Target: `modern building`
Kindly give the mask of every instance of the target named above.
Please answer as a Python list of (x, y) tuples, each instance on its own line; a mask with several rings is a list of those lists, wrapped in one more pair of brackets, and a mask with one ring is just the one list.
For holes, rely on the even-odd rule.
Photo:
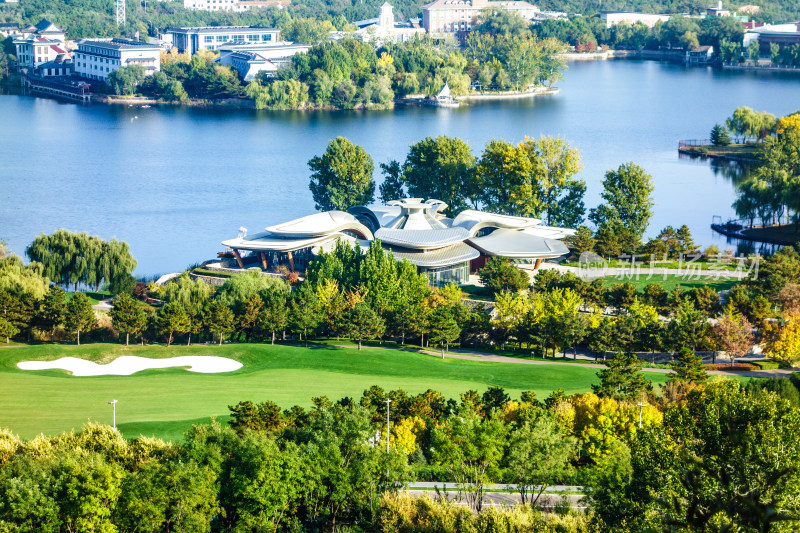
[(254, 8), (285, 7), (291, 4), (291, 0), (183, 0), (184, 7), (188, 9), (212, 11), (223, 11), (244, 12)]
[(268, 270), (284, 265), (294, 271), (303, 271), (319, 252), (332, 250), (339, 239), (366, 250), (375, 238), (399, 260), (407, 259), (435, 285), (467, 282), (470, 274), (483, 267), (488, 258), (498, 256), (539, 265), (543, 259), (559, 257), (568, 253), (568, 249), (559, 239), (574, 234), (573, 230), (543, 226), (538, 219), (508, 216), (472, 210), (464, 210), (454, 218), (448, 218), (441, 213), (448, 205), (440, 201), (409, 198), (389, 202), (384, 206), (356, 206), (347, 212), (331, 211), (314, 214), (269, 227), (263, 232), (248, 236), (245, 230), (236, 238), (221, 242), (231, 248), (240, 269), (252, 264)]
[(269, 28), (254, 26), (220, 26), (218, 27), (195, 27), (171, 28), (166, 33), (171, 36), (173, 45), (178, 48), (179, 53), (188, 53), (192, 55), (201, 50), (215, 50), (228, 43), (275, 43), (281, 41), (280, 29), (274, 28)]
[(731, 16), (731, 11), (727, 9), (722, 7), (722, 0), (718, 0), (718, 4), (716, 6), (708, 7), (706, 10), (706, 16), (714, 16), (718, 17), (725, 16)]
[(307, 53), (311, 46), (301, 43), (283, 41), (279, 42), (236, 42), (226, 43), (218, 48), (220, 55), (218, 60), (221, 64), (230, 65), (238, 72), (244, 81), (249, 81), (256, 77), (259, 73), (264, 72), (271, 76), (279, 69), (289, 64), (293, 56), (299, 53)]
[(477, 22), (478, 15), (485, 9), (506, 9), (517, 13), (525, 19), (533, 21), (567, 16), (565, 13), (553, 12), (544, 12), (529, 2), (522, 0), (499, 1), (481, 0), (436, 0), (423, 6), (423, 27), (428, 34), (436, 36), (450, 36), (462, 38), (468, 33)]
[(42, 19), (37, 25), (20, 29), (18, 36), (13, 41), (16, 51), (18, 68), (29, 70), (37, 69), (42, 64), (60, 59), (64, 60), (69, 58), (70, 54), (65, 45), (65, 31), (46, 19)]
[(669, 15), (640, 13), (618, 12), (605, 12), (601, 14), (601, 19), (606, 22), (606, 26), (609, 28), (621, 23), (632, 25), (636, 23), (642, 23), (652, 30), (658, 22), (665, 22), (669, 19)]
[(78, 41), (78, 49), (74, 53), (73, 62), (75, 75), (85, 78), (105, 81), (110, 73), (121, 67), (139, 64), (145, 68), (146, 75), (150, 75), (160, 70), (160, 60), (161, 48), (157, 45), (126, 39), (86, 39)]
[(790, 47), (796, 44), (800, 44), (800, 23), (787, 23), (789, 24), (771, 25), (766, 25), (749, 30), (744, 34), (743, 45), (746, 48), (755, 39), (759, 44), (761, 55), (766, 57), (770, 56), (770, 48), (772, 44), (776, 44), (781, 48)]
[(381, 43), (389, 41), (396, 41), (405, 42), (417, 35), (424, 34), (426, 30), (420, 26), (418, 19), (401, 22), (396, 22), (393, 12), (393, 8), (387, 1), (381, 6), (378, 18), (370, 19), (354, 22), (354, 25), (359, 28), (355, 33), (358, 38), (366, 42)]

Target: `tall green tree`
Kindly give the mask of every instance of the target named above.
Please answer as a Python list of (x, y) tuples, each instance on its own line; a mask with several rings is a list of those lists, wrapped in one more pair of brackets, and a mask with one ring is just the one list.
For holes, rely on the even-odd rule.
[(112, 320), (112, 324), (113, 328), (120, 332), (125, 333), (126, 339), (126, 347), (129, 343), (129, 338), (131, 334), (135, 335), (141, 333), (146, 328), (147, 322), (147, 316), (143, 308), (130, 296), (126, 294), (120, 294), (113, 303), (113, 307), (110, 313)]
[(54, 342), (54, 337), (56, 328), (63, 324), (64, 316), (66, 312), (66, 294), (60, 287), (53, 285), (48, 291), (39, 305), (36, 312), (36, 321), (42, 328), (50, 332), (51, 342)]
[(235, 317), (232, 310), (219, 300), (213, 299), (207, 304), (203, 314), (203, 323), (212, 336), (218, 338), (218, 342), (221, 347), (224, 337), (234, 331), (235, 327)]
[(188, 312), (185, 306), (181, 302), (173, 301), (163, 305), (159, 311), (158, 316), (158, 322), (160, 330), (168, 332), (168, 347), (170, 346), (175, 332), (181, 333), (185, 333), (189, 331), (191, 327), (191, 320)]
[(441, 136), (435, 138), (427, 137), (411, 146), (403, 166), (402, 178), (410, 196), (428, 199), (437, 199), (448, 203), (452, 216), (471, 205), (475, 206), (477, 191), (474, 176), (475, 157), (471, 153), (469, 145), (461, 139)]
[(361, 350), (362, 346), (362, 341), (374, 339), (383, 335), (385, 328), (385, 323), (377, 313), (364, 301), (355, 305), (352, 309), (348, 311), (345, 317), (345, 322), (347, 331), (350, 338), (358, 343), (358, 349)]
[(641, 362), (635, 354), (626, 354), (618, 353), (605, 363), (607, 368), (599, 371), (597, 375), (600, 380), (600, 384), (592, 385), (592, 389), (598, 396), (614, 398), (620, 400), (638, 400), (641, 394), (652, 390), (652, 384), (645, 379), (641, 371)]
[(89, 331), (97, 325), (97, 319), (90, 300), (84, 293), (74, 293), (67, 305), (66, 312), (64, 316), (64, 323), (67, 330), (76, 333), (76, 343), (80, 346), (80, 335), (82, 331)]
[(350, 207), (369, 204), (374, 200), (375, 184), (373, 178), (374, 165), (372, 159), (363, 148), (342, 137), (338, 137), (330, 141), (326, 150), (322, 157), (316, 156), (307, 162), (312, 173), (309, 187), (314, 199), (316, 209), (321, 211), (338, 210), (346, 211)]
[(434, 345), (439, 345), (441, 350), (441, 355), (444, 359), (445, 348), (451, 343), (455, 342), (460, 336), (461, 330), (453, 315), (453, 311), (451, 307), (443, 305), (434, 308), (427, 318), (430, 342)]
[(643, 168), (630, 161), (617, 169), (606, 172), (603, 182), (603, 191), (600, 196), (606, 201), (590, 211), (589, 219), (599, 227), (608, 223), (618, 223), (624, 228), (629, 230), (640, 238), (646, 230), (653, 213), (654, 204), (651, 196), (654, 190), (652, 175), (647, 174)]

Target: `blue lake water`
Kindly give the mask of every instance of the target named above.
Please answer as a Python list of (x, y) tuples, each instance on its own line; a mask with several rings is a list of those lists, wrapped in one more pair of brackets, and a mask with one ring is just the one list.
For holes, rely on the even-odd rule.
[(38, 233), (49, 233), (60, 227), (128, 241), (138, 262), (137, 274), (147, 276), (179, 270), (213, 256), (222, 249), (219, 241), (236, 235), (240, 225), (254, 232), (268, 225), (313, 212), (307, 160), (323, 152), (329, 140), (340, 134), (365, 147), (377, 164), (393, 159), (404, 160), (409, 145), (429, 135), (459, 136), (469, 142), (477, 156), (487, 141), (498, 138), (516, 142), (526, 136), (559, 135), (581, 151), (584, 167), (581, 175), (588, 184), (586, 207), (597, 205), (604, 171), (632, 160), (654, 175), (656, 207), (648, 235), (667, 225), (689, 224), (699, 244), (725, 243), (708, 228), (713, 215), (733, 216), (734, 187), (730, 179), (704, 162), (678, 157), (678, 139), (705, 138), (715, 122), (722, 122), (740, 104), (783, 116), (800, 108), (800, 77), (723, 72), (643, 61), (570, 63), (560, 94), (517, 101), (487, 102), (457, 109), (401, 108), (392, 111), (346, 112), (256, 112), (243, 110), (154, 107), (147, 109), (104, 105), (84, 106), (25, 96), (0, 95), (0, 235), (19, 256)]

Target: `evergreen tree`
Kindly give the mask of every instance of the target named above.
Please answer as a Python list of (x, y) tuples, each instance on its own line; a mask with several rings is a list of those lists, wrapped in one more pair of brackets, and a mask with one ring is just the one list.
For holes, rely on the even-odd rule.
[(687, 347), (683, 347), (675, 356), (675, 360), (670, 365), (673, 371), (668, 378), (669, 381), (686, 381), (694, 383), (705, 383), (708, 379), (708, 375), (702, 362), (702, 357), (696, 355), (694, 351)]
[(291, 300), (289, 316), (289, 322), (291, 329), (299, 334), (305, 342), (307, 346), (309, 332), (315, 330), (319, 324), (322, 318), (318, 299), (309, 285), (303, 283), (299, 289), (295, 291)]
[(258, 316), (264, 304), (262, 298), (258, 295), (253, 295), (245, 302), (243, 307), (236, 318), (237, 318), (237, 329), (241, 337), (241, 332), (244, 332), (246, 336), (246, 342), (249, 342), (253, 331), (256, 327)]
[(90, 300), (84, 293), (74, 293), (68, 304), (64, 318), (64, 323), (67, 330), (72, 331), (76, 333), (76, 343), (80, 346), (80, 335), (82, 331), (88, 331), (97, 325), (97, 319)]
[(135, 335), (141, 333), (147, 327), (147, 316), (144, 310), (130, 295), (122, 293), (114, 301), (114, 306), (110, 313), (112, 320), (112, 326), (119, 332), (125, 333), (126, 337), (126, 346), (129, 345), (129, 338), (131, 334)]
[(719, 124), (715, 124), (710, 133), (710, 139), (713, 145), (718, 146), (726, 146), (730, 145), (732, 141), (727, 129)]
[(385, 326), (384, 322), (376, 312), (367, 304), (363, 302), (354, 306), (346, 315), (346, 325), (348, 334), (352, 340), (357, 341), (359, 350), (361, 350), (363, 340), (369, 340), (382, 336), (385, 330)]
[(613, 398), (619, 400), (633, 400), (638, 399), (641, 393), (652, 390), (652, 384), (645, 379), (641, 371), (641, 362), (635, 354), (627, 354), (617, 353), (614, 357), (605, 363), (607, 368), (596, 373), (601, 383), (597, 385), (592, 385), (593, 392), (599, 396)]
[(166, 303), (160, 310), (158, 314), (158, 328), (169, 333), (167, 346), (170, 347), (174, 332), (185, 333), (191, 330), (191, 319), (184, 305), (176, 301)]
[(519, 292), (528, 287), (530, 280), (526, 272), (523, 271), (506, 258), (500, 257), (492, 257), (483, 268), (479, 270), (480, 281), (489, 290), (493, 293), (510, 292), (514, 293)]
[(363, 148), (342, 137), (331, 140), (322, 157), (315, 156), (308, 163), (312, 173), (309, 187), (312, 193), (316, 208), (322, 212), (336, 209), (345, 211), (353, 206), (371, 204), (374, 198), (375, 184), (373, 178), (374, 165), (372, 159)]
[(50, 331), (51, 342), (54, 342), (54, 336), (56, 328), (63, 324), (64, 316), (66, 312), (66, 293), (59, 287), (54, 285), (47, 292), (38, 308), (36, 315), (37, 323), (44, 329)]
[(203, 316), (203, 322), (206, 328), (214, 337), (218, 337), (220, 347), (222, 344), (224, 337), (234, 331), (235, 327), (235, 317), (233, 311), (220, 301), (215, 299), (210, 301), (206, 306)]
[(461, 330), (453, 316), (452, 309), (447, 306), (440, 306), (433, 309), (427, 318), (430, 342), (434, 345), (439, 345), (441, 349), (441, 356), (444, 360), (445, 347), (449, 347), (449, 344), (456, 341), (460, 337)]

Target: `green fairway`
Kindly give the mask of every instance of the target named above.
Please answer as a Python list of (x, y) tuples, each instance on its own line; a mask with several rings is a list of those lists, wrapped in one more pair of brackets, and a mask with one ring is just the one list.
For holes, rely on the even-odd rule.
[(651, 283), (655, 283), (662, 286), (666, 291), (671, 291), (678, 286), (686, 290), (702, 286), (708, 286), (717, 292), (730, 289), (740, 281), (728, 278), (715, 279), (709, 276), (703, 277), (695, 277), (679, 275), (654, 275), (648, 279), (648, 275), (641, 275), (637, 278), (633, 278), (620, 276), (609, 276), (600, 278), (607, 287), (612, 287), (613, 285), (628, 282), (632, 282), (637, 291), (641, 291), (645, 287)]
[[(271, 400), (286, 408), (294, 404), (309, 407), (313, 396), (326, 395), (333, 399), (349, 396), (357, 397), (372, 384), (388, 389), (401, 388), (412, 394), (431, 388), (453, 398), (470, 389), (484, 390), (491, 385), (503, 386), (514, 398), (523, 390), (534, 390), (541, 399), (560, 387), (568, 394), (588, 391), (596, 379), (596, 370), (582, 365), (529, 365), (455, 360), (391, 349), (344, 349), (321, 345), (308, 348), (281, 345), (247, 344), (180, 346), (124, 346), (112, 344), (78, 345), (46, 345), (0, 348), (0, 424), (27, 439), (40, 433), (51, 434), (78, 428), (88, 420), (111, 423), (111, 409), (107, 402), (117, 398), (117, 423), (127, 438), (142, 434), (177, 440), (192, 423), (207, 422), (212, 417), (227, 419), (228, 406), (243, 400), (262, 401)], [(217, 355), (239, 360), (244, 366), (239, 371), (222, 374), (199, 374), (176, 368), (144, 371), (130, 376), (75, 377), (62, 370), (22, 371), (15, 366), (17, 362), (29, 360), (51, 360), (70, 355), (106, 364), (122, 354), (156, 358), (192, 355)], [(647, 373), (647, 377), (657, 383), (663, 382), (667, 375)]]

